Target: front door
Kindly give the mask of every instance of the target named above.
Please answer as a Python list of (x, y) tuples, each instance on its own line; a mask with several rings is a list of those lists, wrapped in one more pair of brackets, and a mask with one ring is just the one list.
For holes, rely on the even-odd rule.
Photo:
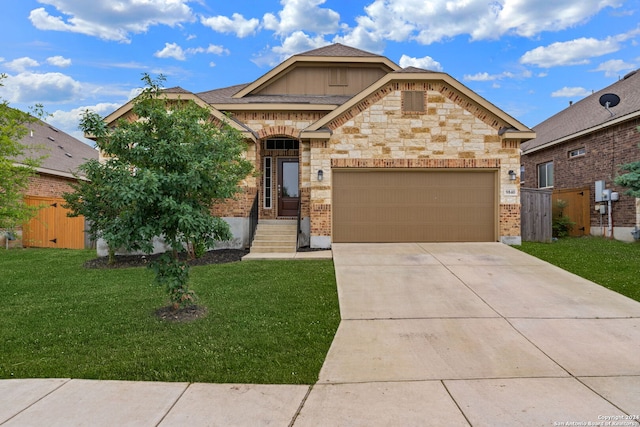
[(278, 184), (277, 188), (278, 202), (278, 216), (286, 216), (290, 217), (297, 216), (298, 212), (299, 194), (299, 183), (298, 158), (278, 158)]

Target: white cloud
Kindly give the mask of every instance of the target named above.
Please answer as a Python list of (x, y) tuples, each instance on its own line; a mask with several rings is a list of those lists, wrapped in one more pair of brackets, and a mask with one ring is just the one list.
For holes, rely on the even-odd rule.
[[(484, 0), (431, 0), (427, 2), (423, 0), (375, 0), (365, 8), (365, 15), (356, 18), (357, 25), (353, 28), (348, 29), (342, 37), (346, 40), (353, 38), (357, 40), (387, 40), (400, 41), (415, 40), (423, 44), (428, 44), (467, 34), (474, 40), (497, 39), (506, 34), (513, 34), (525, 37), (532, 37), (544, 31), (559, 31), (583, 23), (607, 7), (617, 7), (623, 4), (623, 0), (583, 0), (569, 4), (565, 1), (551, 2), (541, 7), (539, 0), (500, 0), (491, 2)], [(361, 33), (369, 33), (367, 37)]]
[(182, 61), (186, 60), (186, 55), (183, 49), (176, 43), (165, 43), (165, 47), (162, 49), (154, 53), (154, 56), (160, 58), (173, 58)]
[(600, 40), (593, 38), (581, 38), (565, 42), (557, 42), (547, 46), (541, 46), (527, 52), (520, 58), (520, 63), (525, 64), (530, 64), (545, 68), (549, 68), (557, 66), (578, 65), (589, 63), (591, 58), (600, 56), (618, 51), (621, 47), (614, 37), (610, 37), (604, 40)]
[(65, 68), (71, 66), (72, 62), (71, 59), (65, 58), (61, 56), (55, 56), (47, 58), (47, 62), (51, 65), (53, 65), (61, 68)]
[(551, 94), (552, 97), (583, 97), (587, 96), (591, 94), (591, 92), (584, 88), (580, 87), (564, 87), (561, 89), (556, 91)]
[(298, 30), (302, 30), (319, 34), (328, 34), (337, 31), (339, 27), (340, 15), (332, 9), (318, 7), (326, 2), (326, 0), (282, 0), (279, 2), (283, 5), (283, 9), (277, 13), (278, 17), (271, 13), (268, 13), (263, 16), (263, 24), (264, 28), (275, 31), (277, 35), (285, 35), (290, 34)]
[(40, 103), (44, 104), (57, 103), (75, 100), (82, 99), (88, 94), (86, 89), (81, 83), (66, 75), (61, 73), (38, 73), (25, 72), (15, 75), (8, 75), (4, 87), (0, 88), (0, 94), (11, 103)]
[(87, 110), (95, 112), (103, 117), (114, 111), (121, 106), (121, 104), (115, 103), (99, 103), (95, 105), (78, 107), (68, 111), (58, 110), (54, 111), (50, 116), (46, 118), (46, 122), (84, 142), (94, 147), (94, 142), (85, 138), (83, 132), (79, 130), (79, 123), (83, 115)]
[(411, 66), (428, 70), (435, 71), (442, 71), (442, 65), (429, 56), (421, 57), (423, 58), (410, 57), (407, 55), (403, 54), (399, 61), (399, 65), (404, 68)]
[(525, 70), (519, 73), (515, 73), (507, 71), (501, 73), (495, 74), (490, 74), (486, 72), (483, 72), (472, 75), (464, 75), (463, 79), (467, 81), (496, 81), (506, 79), (517, 79), (530, 78), (532, 75), (531, 71)]
[(197, 48), (191, 48), (187, 49), (187, 53), (195, 54), (198, 53), (205, 53), (219, 55), (227, 55), (230, 53), (228, 49), (224, 48), (223, 46), (210, 44), (206, 49), (201, 47)]
[(284, 39), (282, 45), (269, 48), (255, 56), (251, 61), (259, 66), (274, 66), (293, 55), (325, 46), (331, 44), (319, 35), (312, 37), (301, 31), (296, 31)]
[(329, 44), (322, 36), (318, 36), (312, 37), (301, 31), (296, 31), (285, 39), (281, 46), (274, 47), (272, 51), (281, 56), (280, 59), (283, 60), (295, 54), (325, 46)]
[(631, 70), (636, 69), (636, 65), (626, 62), (622, 60), (610, 60), (600, 64), (597, 68), (591, 71), (604, 71), (606, 77), (616, 77), (622, 72)]
[(4, 63), (5, 67), (11, 70), (19, 73), (24, 72), (30, 68), (38, 67), (40, 64), (35, 60), (31, 58), (27, 57), (21, 57), (23, 58), (18, 58), (14, 60)]
[(210, 44), (207, 48), (200, 47), (184, 49), (176, 43), (165, 43), (165, 47), (162, 49), (154, 53), (154, 56), (161, 58), (173, 58), (182, 61), (186, 60), (187, 54), (192, 55), (201, 53), (205, 53), (218, 55), (229, 54), (229, 50), (222, 46)]
[(42, 4), (53, 6), (56, 10), (56, 14), (52, 15), (43, 7), (34, 9), (30, 12), (29, 19), (35, 27), (41, 30), (48, 30), (78, 33), (110, 40), (122, 42), (130, 42), (130, 34), (135, 34), (147, 31), (151, 26), (162, 25), (174, 26), (194, 19), (191, 9), (187, 6), (188, 0), (120, 0), (116, 2), (109, 0), (37, 0)]
[(206, 18), (202, 17), (201, 19), (201, 23), (217, 32), (224, 33), (233, 33), (240, 38), (255, 34), (259, 26), (259, 20), (255, 18), (249, 19), (245, 19), (242, 14), (234, 13), (231, 19), (225, 16), (218, 16)]
[(340, 43), (367, 51), (380, 54), (384, 52), (385, 44), (384, 38), (381, 35), (370, 32), (361, 27), (356, 27), (342, 36), (338, 36), (334, 37), (333, 42)]

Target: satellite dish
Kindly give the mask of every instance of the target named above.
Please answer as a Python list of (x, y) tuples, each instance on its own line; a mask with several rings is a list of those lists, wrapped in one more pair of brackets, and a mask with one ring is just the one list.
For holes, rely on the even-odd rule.
[(599, 98), (599, 100), (600, 104), (604, 107), (606, 108), (610, 107), (614, 107), (618, 105), (620, 101), (620, 97), (619, 96), (615, 94), (608, 93), (603, 95)]
[(618, 95), (610, 93), (606, 93), (608, 94), (603, 94), (599, 99), (599, 103), (610, 113), (612, 117), (615, 115), (609, 108), (614, 107), (618, 105), (620, 101), (620, 97)]

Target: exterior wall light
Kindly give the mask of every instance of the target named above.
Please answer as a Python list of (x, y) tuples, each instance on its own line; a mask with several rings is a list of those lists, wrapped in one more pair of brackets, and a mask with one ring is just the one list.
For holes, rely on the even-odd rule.
[(321, 182), (322, 180), (323, 182), (323, 174), (324, 176), (323, 170), (319, 169), (321, 170), (318, 170), (317, 175), (317, 180)]
[(515, 181), (517, 177), (515, 171), (511, 170), (510, 169), (508, 173), (509, 177), (510, 182), (511, 181)]

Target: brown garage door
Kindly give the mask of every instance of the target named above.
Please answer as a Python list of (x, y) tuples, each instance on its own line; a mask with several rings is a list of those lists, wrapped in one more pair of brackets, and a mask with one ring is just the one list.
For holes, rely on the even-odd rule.
[(332, 173), (333, 193), (333, 242), (452, 242), (497, 241), (496, 171), (442, 170), (435, 171), (415, 170), (346, 170), (334, 169)]

